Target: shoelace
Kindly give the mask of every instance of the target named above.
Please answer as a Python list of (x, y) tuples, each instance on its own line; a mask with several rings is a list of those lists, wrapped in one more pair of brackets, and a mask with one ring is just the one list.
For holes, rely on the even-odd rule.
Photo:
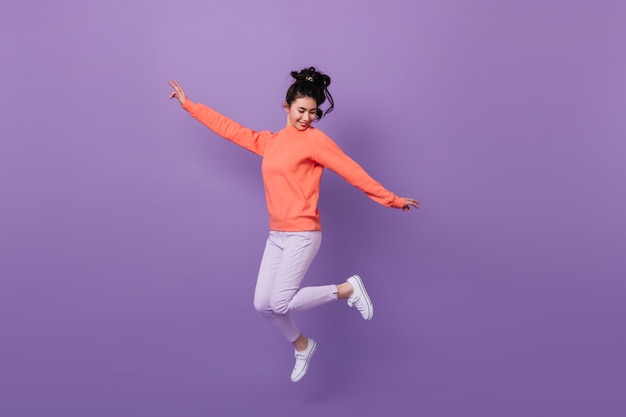
[(303, 351), (295, 351), (295, 355), (296, 361), (303, 361), (305, 362), (310, 353), (309, 348), (309, 347)]
[(348, 298), (347, 303), (350, 307), (356, 306), (357, 308), (357, 310), (361, 311), (365, 309), (365, 307), (363, 304), (359, 304), (359, 300), (360, 300), (359, 296), (355, 296), (354, 298)]

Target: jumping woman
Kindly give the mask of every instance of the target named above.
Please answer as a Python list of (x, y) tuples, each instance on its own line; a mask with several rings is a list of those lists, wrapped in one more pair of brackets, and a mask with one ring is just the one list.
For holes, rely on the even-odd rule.
[[(329, 91), (330, 77), (312, 67), (290, 73), (294, 80), (287, 91), (284, 106), (287, 118), (286, 127), (275, 133), (248, 129), (203, 104), (195, 103), (189, 99), (177, 81), (169, 81), (173, 90), (169, 99), (176, 98), (189, 114), (220, 136), (262, 157), (262, 173), (269, 216), (269, 234), (260, 266), (254, 296), (254, 306), (295, 348), (295, 364), (290, 378), (295, 383), (304, 376), (317, 346), (314, 340), (303, 335), (293, 321), (291, 313), (314, 308), (339, 299), (347, 299), (347, 304), (357, 309), (365, 320), (371, 320), (374, 312), (371, 300), (359, 275), (353, 275), (341, 284), (306, 287), (299, 287), (321, 244), (321, 229), (318, 203), (322, 173), (325, 167), (331, 169), (349, 183), (362, 191), (371, 199), (385, 206), (410, 211), (411, 207), (418, 208), (420, 202), (410, 198), (402, 198), (387, 190), (341, 150), (337, 144), (311, 123), (333, 111), (334, 101)], [(327, 100), (330, 106), (324, 111), (320, 108)]]

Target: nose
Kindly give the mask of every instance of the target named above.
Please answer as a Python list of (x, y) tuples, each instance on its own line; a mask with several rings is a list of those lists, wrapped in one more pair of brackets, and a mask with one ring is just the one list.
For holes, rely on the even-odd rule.
[(307, 112), (305, 112), (302, 117), (302, 120), (306, 122), (309, 120), (309, 113)]

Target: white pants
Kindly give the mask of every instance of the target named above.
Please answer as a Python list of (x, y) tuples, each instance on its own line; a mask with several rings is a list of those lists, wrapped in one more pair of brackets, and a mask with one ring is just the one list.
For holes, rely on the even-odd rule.
[(267, 241), (260, 267), (254, 295), (254, 307), (260, 313), (275, 327), (280, 331), (289, 342), (293, 342), (299, 337), (300, 332), (293, 321), (290, 313), (310, 309), (337, 300), (337, 289), (335, 285), (329, 285), (300, 288), (301, 283), (320, 246), (322, 237), (320, 231), (298, 232), (285, 232), (271, 231)]

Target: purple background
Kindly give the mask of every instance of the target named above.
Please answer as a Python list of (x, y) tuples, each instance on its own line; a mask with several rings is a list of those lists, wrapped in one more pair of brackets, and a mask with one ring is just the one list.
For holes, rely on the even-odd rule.
[[(3, 2), (0, 8), (1, 57), (0, 238), (0, 416), (280, 416), (284, 415), (505, 416), (622, 416), (626, 411), (625, 217), (626, 140), (626, 1), (389, 0), (385, 1), (182, 1), (112, 0), (105, 2), (63, 0)], [(278, 130), (286, 124), (282, 103), (291, 70), (314, 64), (332, 76), (337, 110), (318, 125), (390, 190), (422, 201), (420, 212), (407, 214), (381, 207), (328, 171), (323, 180), (322, 202), (324, 244), (305, 282), (316, 284), (338, 282), (356, 271), (365, 277), (377, 308), (373, 322), (365, 322), (342, 302), (297, 315), (298, 324), (321, 345), (305, 380), (291, 384), (292, 349), (251, 307), (254, 282), (268, 227), (258, 157), (217, 138), (168, 99), (167, 79), (178, 78), (192, 99), (209, 104), (250, 128)]]

